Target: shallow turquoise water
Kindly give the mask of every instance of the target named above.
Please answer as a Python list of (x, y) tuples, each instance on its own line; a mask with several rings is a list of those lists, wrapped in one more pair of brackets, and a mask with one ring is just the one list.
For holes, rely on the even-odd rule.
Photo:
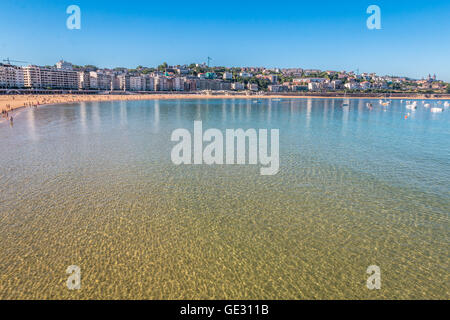
[[(13, 127), (0, 122), (1, 151), (0, 157), (0, 298), (228, 298), (236, 299), (423, 298), (448, 298), (450, 183), (450, 110), (434, 115), (419, 102), (417, 111), (406, 110), (404, 102), (395, 101), (386, 109), (373, 100), (350, 100), (349, 108), (342, 108), (340, 99), (224, 100), (197, 100), (130, 101), (71, 104), (20, 110)], [(173, 165), (170, 159), (172, 131), (177, 128), (193, 129), (193, 120), (202, 120), (204, 131), (208, 128), (280, 129), (280, 170), (276, 176), (261, 176), (256, 165)], [(82, 271), (82, 289), (70, 292), (65, 286), (67, 265), (79, 265)], [(366, 288), (367, 267), (374, 264), (381, 267), (382, 289), (370, 291)], [(368, 101), (374, 104), (373, 111), (365, 107)]]

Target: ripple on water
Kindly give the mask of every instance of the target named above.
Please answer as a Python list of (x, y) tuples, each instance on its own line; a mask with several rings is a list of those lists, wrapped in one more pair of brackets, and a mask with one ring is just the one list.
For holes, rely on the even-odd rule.
[[(0, 297), (8, 299), (25, 298), (87, 299), (98, 298), (199, 299), (301, 299), (448, 298), (449, 191), (448, 140), (442, 140), (441, 151), (429, 148), (427, 131), (418, 137), (400, 122), (394, 125), (385, 118), (392, 130), (400, 130), (404, 140), (415, 141), (415, 150), (408, 150), (408, 159), (401, 159), (403, 144), (391, 145), (382, 120), (357, 108), (357, 101), (352, 101), (348, 117), (343, 117), (341, 109), (323, 108), (325, 102), (301, 100), (289, 101), (284, 108), (272, 108), (270, 120), (266, 100), (248, 112), (238, 111), (248, 105), (243, 101), (210, 100), (187, 103), (177, 112), (177, 101), (160, 101), (157, 117), (155, 101), (122, 103), (86, 104), (81, 114), (78, 106), (51, 106), (25, 112), (15, 126), (13, 136), (9, 127), (0, 127), (8, 151), (0, 154), (0, 243)], [(207, 127), (271, 126), (280, 128), (281, 168), (276, 176), (259, 176), (259, 168), (251, 166), (175, 166), (170, 163), (170, 131), (178, 127), (190, 127), (199, 116)], [(82, 290), (70, 292), (65, 286), (67, 265), (80, 265), (82, 272)], [(366, 268), (374, 263), (382, 269), (382, 290), (371, 291), (366, 288)], [(448, 137), (445, 121), (438, 119), (431, 134)], [(419, 110), (414, 119), (427, 128), (429, 121)], [(368, 132), (377, 148), (367, 146), (364, 137)], [(429, 185), (420, 183), (424, 178), (433, 183)], [(35, 112), (32, 122), (26, 112)], [(422, 150), (427, 150), (426, 159), (421, 159)], [(380, 117), (389, 116), (389, 110)]]

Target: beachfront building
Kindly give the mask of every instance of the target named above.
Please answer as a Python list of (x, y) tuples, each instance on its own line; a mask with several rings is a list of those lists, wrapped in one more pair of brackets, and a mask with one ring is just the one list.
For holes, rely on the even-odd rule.
[(231, 84), (231, 89), (234, 90), (244, 90), (244, 88), (245, 88), (243, 83), (237, 82)]
[(268, 85), (268, 91), (271, 92), (283, 92), (288, 90), (288, 87), (287, 87), (283, 85)]
[(78, 89), (79, 85), (78, 73), (76, 71), (63, 69), (42, 67), (30, 65), (30, 66), (23, 67), (24, 82), (24, 86), (30, 88), (39, 88), (62, 89)]
[(248, 90), (253, 91), (258, 91), (258, 84), (254, 83), (248, 83), (247, 86)]
[(227, 82), (221, 81), (220, 84), (220, 90), (224, 90), (228, 91), (231, 90), (231, 82)]
[(122, 74), (118, 76), (119, 84), (119, 89), (125, 91), (126, 91), (130, 90), (130, 76), (126, 74)]
[(23, 88), (24, 86), (24, 79), (23, 72), (22, 68), (16, 66), (10, 65), (6, 65), (0, 64), (0, 88)]
[(213, 90), (211, 86), (212, 81), (204, 79), (200, 79), (196, 80), (196, 86), (197, 90)]
[[(231, 90), (232, 86), (232, 85), (230, 82), (226, 82), (222, 80), (208, 80), (204, 82), (203, 88), (207, 90)], [(199, 86), (203, 86), (201, 85), (199, 84)]]
[(118, 77), (119, 76), (117, 76), (113, 74), (112, 76), (111, 74), (111, 84), (110, 89), (111, 91), (116, 90), (120, 90), (120, 81)]
[(319, 82), (309, 82), (308, 85), (308, 90), (311, 91), (319, 91), (323, 88), (323, 84)]
[(173, 90), (178, 91), (184, 91), (184, 78), (179, 77), (175, 77), (174, 79), (173, 77)]
[(306, 91), (308, 90), (308, 86), (304, 85), (300, 85), (292, 84), (288, 86), (288, 90), (293, 92)]
[(360, 89), (359, 83), (351, 81), (352, 82), (345, 83), (344, 87), (347, 89), (351, 90), (355, 90)]
[(78, 75), (78, 88), (81, 90), (87, 90), (91, 88), (90, 85), (90, 76), (89, 72), (83, 71), (81, 71), (77, 73)]
[(369, 90), (371, 87), (371, 83), (367, 81), (364, 81), (360, 83), (360, 86), (361, 90)]
[(184, 84), (184, 90), (187, 91), (196, 91), (197, 89), (197, 83), (196, 79), (186, 78), (185, 77)]
[(341, 80), (335, 79), (337, 80), (332, 80), (330, 83), (329, 88), (332, 90), (338, 90), (343, 88), (343, 81)]
[(157, 91), (167, 91), (170, 89), (170, 85), (168, 80), (169, 79), (163, 76), (156, 76), (154, 79), (154, 90)]
[(144, 91), (146, 88), (146, 82), (144, 77), (138, 76), (130, 76), (130, 90), (133, 91)]
[(110, 90), (111, 86), (111, 75), (98, 71), (91, 71), (90, 73), (89, 71), (90, 81), (90, 88), (93, 89), (106, 90)]
[(154, 77), (152, 76), (146, 75), (144, 76), (145, 84), (145, 90), (148, 91), (154, 91), (155, 89), (155, 84)]

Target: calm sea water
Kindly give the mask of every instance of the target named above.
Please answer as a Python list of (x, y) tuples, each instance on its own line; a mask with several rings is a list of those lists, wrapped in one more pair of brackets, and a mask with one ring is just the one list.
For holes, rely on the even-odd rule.
[[(0, 124), (0, 298), (40, 298), (257, 299), (306, 299), (449, 298), (450, 111), (433, 114), (419, 102), (417, 111), (407, 110), (399, 100), (385, 109), (375, 101), (373, 111), (365, 107), (368, 100), (350, 100), (349, 108), (341, 108), (342, 100), (325, 99), (241, 100), (212, 100), (137, 101), (70, 104), (21, 110), (16, 116), (13, 128), (4, 122)], [(259, 166), (249, 165), (172, 165), (170, 133), (177, 128), (188, 128), (192, 133), (194, 120), (203, 120), (203, 128), (275, 128), (280, 130), (280, 170), (276, 176), (260, 176)], [(81, 290), (69, 291), (66, 286), (68, 265), (78, 265), (81, 269)], [(381, 290), (369, 290), (366, 286), (368, 265), (378, 265), (381, 269)]]

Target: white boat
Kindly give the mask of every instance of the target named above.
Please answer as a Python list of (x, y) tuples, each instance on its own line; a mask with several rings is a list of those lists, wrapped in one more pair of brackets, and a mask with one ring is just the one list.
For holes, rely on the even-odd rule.
[(429, 103), (427, 103), (423, 105), (425, 106), (423, 107), (427, 108), (431, 106)]
[(346, 90), (344, 93), (343, 102), (341, 106), (342, 107), (348, 107), (349, 105), (349, 99), (346, 99)]
[(389, 100), (387, 99), (387, 95), (386, 95), (384, 100), (380, 99), (379, 101), (382, 106), (386, 106), (385, 107), (390, 105), (391, 104), (391, 100)]
[(434, 113), (438, 113), (443, 112), (443, 108), (439, 108), (433, 107), (435, 108), (431, 108), (430, 111)]
[(449, 102), (446, 101), (444, 104), (444, 107), (449, 107), (450, 106)]
[(415, 103), (411, 104), (406, 105), (406, 108), (412, 110), (413, 110), (417, 109), (417, 104)]

